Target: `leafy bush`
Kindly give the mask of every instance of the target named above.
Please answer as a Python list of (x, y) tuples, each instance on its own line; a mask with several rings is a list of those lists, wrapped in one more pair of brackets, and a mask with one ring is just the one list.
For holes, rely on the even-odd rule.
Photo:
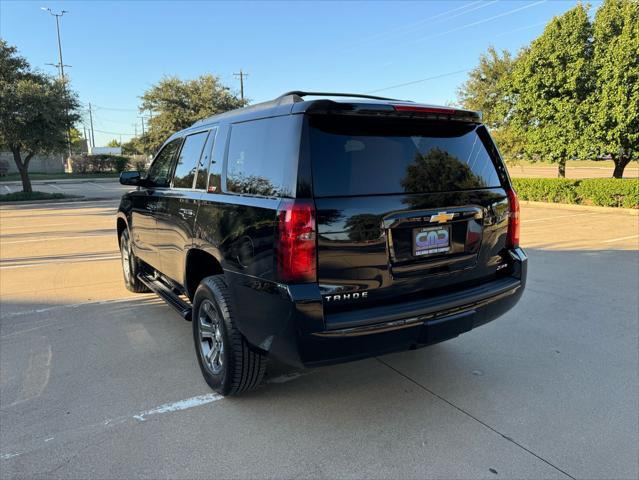
[(133, 170), (135, 170), (142, 173), (142, 172), (146, 172), (147, 168), (146, 161), (144, 160), (134, 160), (133, 165)]
[(570, 179), (548, 178), (517, 178), (513, 180), (513, 185), (520, 199), (525, 200), (558, 203), (565, 203), (604, 206), (632, 208), (639, 208), (639, 179), (624, 179), (602, 178), (574, 180)]
[(45, 200), (58, 199), (69, 198), (73, 198), (76, 196), (61, 194), (63, 193), (52, 193), (36, 191), (31, 192), (14, 192), (7, 194), (0, 195), (0, 203), (7, 202), (24, 201)]
[(582, 200), (582, 203), (589, 203), (595, 205), (615, 207), (635, 208), (639, 208), (639, 180), (634, 179), (597, 178), (599, 179), (582, 179), (577, 187), (577, 193)]
[(526, 200), (556, 203), (579, 203), (575, 187), (578, 180), (565, 179), (529, 178), (518, 178), (513, 180), (513, 184), (520, 200)]
[(99, 154), (100, 155), (86, 155), (79, 157), (72, 157), (72, 168), (74, 173), (119, 173), (126, 170), (129, 163), (129, 158), (123, 156)]

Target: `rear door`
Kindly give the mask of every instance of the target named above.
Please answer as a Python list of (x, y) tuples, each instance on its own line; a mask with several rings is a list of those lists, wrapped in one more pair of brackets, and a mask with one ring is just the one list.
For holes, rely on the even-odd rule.
[(502, 177), (493, 144), (484, 128), (475, 123), (338, 115), (309, 115), (307, 119), (304, 152), (310, 157), (318, 226), (318, 278), (328, 312), (361, 307), (364, 295), (368, 306), (436, 294), (470, 286), (494, 277), (500, 264), (507, 230), (507, 199), (503, 186), (507, 180)]
[(212, 144), (206, 141), (210, 138), (214, 139), (215, 132), (208, 129), (187, 135), (179, 152), (170, 190), (164, 192), (164, 201), (165, 209), (158, 213), (158, 229), (161, 233), (161, 242), (159, 249), (161, 268), (162, 273), (180, 284), (183, 284), (184, 277), (186, 253), (191, 246), (194, 235), (193, 231), (200, 198), (204, 192), (206, 176)]

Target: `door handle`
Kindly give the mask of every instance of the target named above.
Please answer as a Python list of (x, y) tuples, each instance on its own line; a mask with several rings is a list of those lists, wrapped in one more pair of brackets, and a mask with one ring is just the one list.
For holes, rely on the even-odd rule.
[(181, 208), (178, 210), (178, 214), (184, 219), (187, 219), (192, 217), (196, 214), (195, 213), (192, 209)]

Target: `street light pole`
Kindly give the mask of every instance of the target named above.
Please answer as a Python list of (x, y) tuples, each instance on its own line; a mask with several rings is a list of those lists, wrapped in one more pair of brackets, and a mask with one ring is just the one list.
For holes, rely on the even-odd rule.
[(63, 10), (58, 13), (54, 13), (50, 8), (46, 7), (41, 7), (42, 10), (47, 12), (51, 15), (55, 17), (56, 21), (57, 41), (58, 44), (59, 62), (58, 66), (60, 79), (64, 81), (64, 66), (62, 56), (61, 40), (59, 22), (59, 18), (65, 14), (70, 12)]
[[(59, 60), (58, 66), (59, 72), (59, 76), (66, 93), (66, 82), (64, 72), (64, 65), (62, 55), (61, 40), (59, 22), (59, 18), (69, 11), (62, 10), (58, 13), (54, 13), (49, 7), (41, 7), (42, 10), (47, 12), (51, 15), (55, 17), (56, 21), (56, 26)], [(71, 145), (71, 140), (70, 127), (71, 126), (67, 125), (67, 142), (69, 162), (72, 154)]]

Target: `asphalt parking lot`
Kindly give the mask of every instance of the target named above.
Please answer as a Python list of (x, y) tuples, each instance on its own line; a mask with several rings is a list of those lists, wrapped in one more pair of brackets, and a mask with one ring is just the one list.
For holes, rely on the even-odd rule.
[[(111, 199), (115, 200), (120, 198), (122, 194), (126, 191), (128, 187), (118, 184), (117, 180), (105, 178), (97, 178), (93, 180), (37, 180), (32, 182), (33, 190), (49, 193), (59, 193), (71, 196), (98, 200)], [(19, 181), (0, 182), (0, 194), (7, 194), (22, 191), (22, 185)]]
[(0, 212), (0, 477), (15, 478), (637, 478), (639, 474), (639, 338), (639, 217), (610, 211), (523, 206), (523, 244), (530, 258), (528, 289), (517, 307), (499, 320), (447, 342), (420, 350), (299, 372), (274, 364), (263, 387), (244, 397), (219, 399), (202, 380), (193, 351), (190, 325), (152, 295), (128, 294), (122, 283), (114, 222), (115, 192), (109, 200), (1, 207)]

